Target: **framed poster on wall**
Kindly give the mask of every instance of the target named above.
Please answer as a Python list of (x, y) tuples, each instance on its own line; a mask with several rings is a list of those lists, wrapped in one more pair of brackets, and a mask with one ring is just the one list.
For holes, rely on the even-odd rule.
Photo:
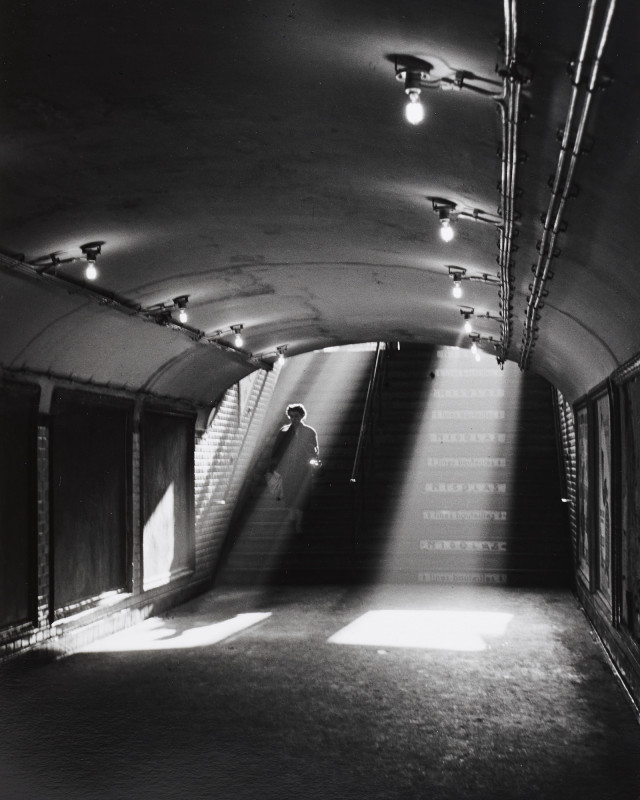
[(596, 484), (597, 496), (595, 506), (597, 516), (596, 535), (597, 547), (597, 587), (603, 598), (610, 605), (612, 601), (612, 528), (611, 509), (612, 505), (611, 488), (611, 408), (608, 394), (600, 397), (596, 400), (595, 407), (597, 459), (595, 463), (597, 476)]
[(590, 527), (589, 522), (589, 431), (588, 407), (585, 405), (576, 409), (576, 424), (578, 483), (578, 519), (577, 542), (577, 565), (579, 573), (588, 586), (590, 584), (589, 559), (590, 554), (589, 531)]

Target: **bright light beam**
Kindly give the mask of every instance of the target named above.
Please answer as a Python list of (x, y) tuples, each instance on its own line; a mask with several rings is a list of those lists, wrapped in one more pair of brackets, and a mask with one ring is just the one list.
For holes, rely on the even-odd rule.
[(204, 626), (189, 627), (181, 631), (170, 620), (154, 617), (146, 620), (142, 623), (92, 643), (83, 648), (78, 652), (113, 652), (182, 649), (211, 646), (270, 617), (272, 612), (255, 612), (239, 614), (232, 618)]
[(376, 610), (368, 612), (329, 638), (330, 643), (348, 645), (465, 651), (482, 651), (488, 649), (488, 640), (504, 635), (513, 615), (508, 613), (435, 610)]

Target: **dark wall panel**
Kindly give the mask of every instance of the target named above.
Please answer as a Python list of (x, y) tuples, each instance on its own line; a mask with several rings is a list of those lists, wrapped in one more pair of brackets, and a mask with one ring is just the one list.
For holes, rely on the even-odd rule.
[(35, 555), (37, 531), (37, 506), (36, 483), (38, 387), (16, 385), (3, 385), (0, 395), (0, 627), (27, 621), (32, 616), (35, 603)]
[(127, 555), (131, 413), (131, 405), (79, 393), (59, 392), (54, 395), (52, 407), (52, 449), (51, 464), (52, 486), (53, 600), (56, 609), (96, 596), (106, 591), (125, 588)]
[(175, 576), (195, 568), (194, 494), (193, 483), (194, 435), (195, 419), (191, 417), (146, 408), (143, 417), (143, 439), (142, 462), (143, 488), (143, 569), (145, 589), (166, 583)]
[(640, 645), (640, 377), (635, 377), (622, 387), (622, 469), (621, 492), (622, 562), (622, 620), (636, 642)]

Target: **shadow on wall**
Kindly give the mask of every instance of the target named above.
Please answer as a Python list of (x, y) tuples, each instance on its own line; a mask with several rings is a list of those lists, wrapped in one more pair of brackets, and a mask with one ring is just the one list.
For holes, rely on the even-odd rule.
[(508, 515), (508, 569), (513, 582), (526, 585), (571, 586), (573, 579), (572, 556), (569, 520), (562, 499), (562, 489), (560, 469), (560, 453), (554, 418), (553, 389), (546, 379), (527, 372), (519, 376), (521, 388), (509, 411), (511, 419), (507, 435), (515, 440), (509, 457), (513, 460), (510, 472)]
[[(420, 555), (419, 538), (423, 526), (423, 463), (430, 447), (420, 436), (427, 422), (429, 403), (438, 367), (437, 348), (423, 345), (411, 345), (402, 343), (399, 350), (387, 351), (379, 411), (363, 483), (363, 514), (356, 546), (357, 559), (367, 577), (384, 581), (405, 578), (409, 563), (414, 566), (416, 554)], [(408, 579), (413, 582), (417, 576)]]

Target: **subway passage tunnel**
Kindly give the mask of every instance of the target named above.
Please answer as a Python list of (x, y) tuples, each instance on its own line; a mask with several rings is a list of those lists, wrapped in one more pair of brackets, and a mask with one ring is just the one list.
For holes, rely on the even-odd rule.
[[(640, 579), (638, 251), (638, 9), (612, 0), (533, 2), (319, 2), (124, 3), (86, 9), (71, 1), (9, 3), (2, 7), (0, 274), (0, 652), (4, 665), (2, 775), (16, 796), (157, 796), (180, 785), (188, 796), (218, 796), (297, 794), (301, 773), (318, 796), (488, 796), (605, 796), (636, 799), (637, 707), (640, 697)], [(298, 538), (263, 483), (266, 451), (289, 401), (304, 401), (319, 432), (322, 459)], [(200, 737), (170, 752), (150, 743), (161, 727), (158, 694), (176, 728), (189, 722)], [(146, 730), (109, 713), (101, 687), (109, 687), (150, 723)], [(153, 648), (98, 645), (102, 638), (139, 625)], [(117, 752), (124, 782), (107, 780), (106, 752)], [(546, 742), (521, 733), (528, 704)], [(218, 716), (190, 714), (211, 693)], [(179, 761), (194, 779), (172, 785)], [(142, 691), (152, 666), (154, 662), (153, 700)], [(210, 741), (217, 754), (209, 772), (203, 770)]]

